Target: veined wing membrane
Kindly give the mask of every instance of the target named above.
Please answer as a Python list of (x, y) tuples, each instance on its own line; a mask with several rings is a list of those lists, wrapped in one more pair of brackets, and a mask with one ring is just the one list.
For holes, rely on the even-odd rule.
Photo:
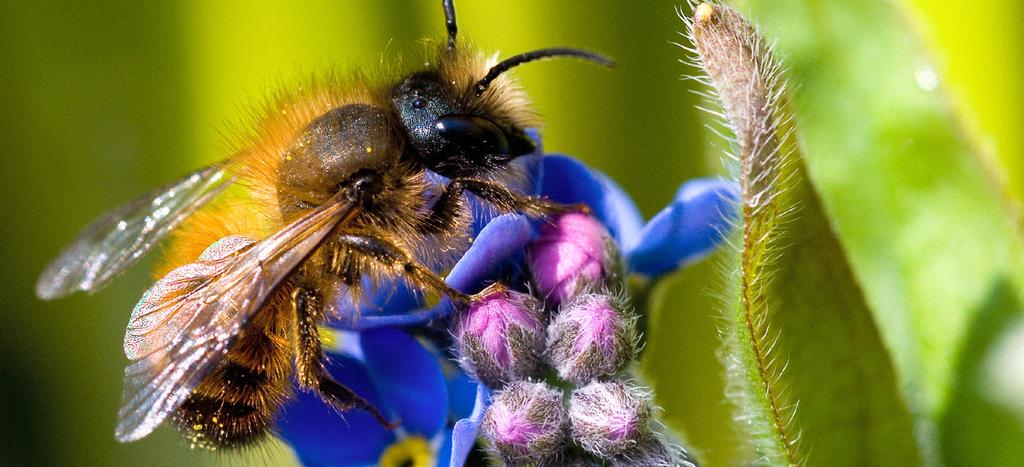
[(154, 190), (98, 218), (88, 226), (47, 266), (36, 283), (36, 295), (43, 299), (59, 298), (80, 290), (90, 292), (97, 290), (136, 262), (157, 243), (199, 208), (206, 204), (230, 185), (234, 179), (227, 175), (223, 164), (217, 164), (195, 172)]
[(195, 317), (198, 310), (206, 305), (193, 297), (196, 290), (211, 279), (224, 273), (236, 255), (251, 247), (256, 241), (244, 236), (234, 235), (219, 239), (202, 253), (196, 261), (181, 266), (171, 271), (151, 286), (133, 309), (125, 332), (124, 343), (125, 356), (134, 361), (167, 347), (185, 331)]
[[(211, 270), (208, 276), (195, 281), (187, 293), (169, 300), (165, 306), (179, 308), (165, 311), (169, 314), (182, 310), (192, 315), (178, 335), (167, 340), (167, 344), (143, 356), (126, 368), (123, 402), (115, 435), (118, 440), (124, 442), (136, 440), (147, 435), (187, 398), (190, 392), (224, 357), (235, 336), (250, 317), (258, 311), (276, 289), (324, 240), (333, 229), (356, 213), (355, 204), (339, 196), (269, 237), (225, 258)], [(158, 335), (155, 339), (168, 339)], [(195, 308), (195, 302), (203, 305)]]

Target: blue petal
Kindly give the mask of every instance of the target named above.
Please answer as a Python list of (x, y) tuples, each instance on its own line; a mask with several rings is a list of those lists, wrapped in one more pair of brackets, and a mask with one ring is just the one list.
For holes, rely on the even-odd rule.
[(385, 327), (402, 327), (415, 325), (429, 322), (436, 319), (442, 318), (449, 313), (450, 303), (445, 299), (446, 306), (442, 307), (440, 305), (426, 309), (397, 314), (379, 315), (363, 315), (354, 321), (350, 321), (342, 327), (344, 329), (358, 331), (363, 331)]
[(451, 458), (453, 435), (452, 430), (446, 430), (443, 434), (444, 437), (437, 451), (436, 464), (437, 467), (449, 467), (451, 462)]
[(534, 155), (543, 155), (543, 144), (539, 128), (535, 127), (529, 127), (524, 129), (527, 136), (534, 144), (536, 149)]
[(392, 279), (380, 283), (372, 293), (368, 302), (368, 310), (366, 310), (368, 315), (388, 315), (401, 314), (419, 307), (420, 305), (419, 295), (403, 280), (399, 279)]
[(366, 363), (376, 387), (387, 408), (400, 418), (401, 424), (406, 431), (422, 435), (429, 439), (441, 430), (446, 420), (448, 398), (446, 382), (436, 356), (430, 353), (411, 336), (395, 328), (378, 328), (361, 333), (361, 345)]
[[(288, 403), (279, 414), (276, 423), (278, 432), (284, 440), (290, 444), (303, 463), (308, 466), (330, 466), (375, 464), (386, 447), (395, 441), (394, 433), (381, 426), (374, 418), (365, 412), (356, 410), (346, 412), (341, 415), (325, 403), (312, 391), (306, 392), (299, 390), (296, 398)], [(367, 370), (360, 362), (347, 356), (332, 355), (327, 367), (332, 376), (380, 409), (380, 399), (375, 391)]]
[(536, 149), (534, 153), (520, 158), (521, 162), (519, 168), (526, 176), (525, 180), (526, 185), (522, 187), (524, 193), (529, 193), (535, 195), (539, 195), (542, 189), (541, 182), (543, 179), (543, 159), (546, 157), (543, 152), (543, 144), (539, 129), (535, 128), (528, 128), (524, 131), (534, 144)]
[(505, 214), (495, 218), (485, 226), (469, 249), (456, 264), (444, 281), (452, 287), (466, 293), (474, 293), (482, 289), (486, 280), (495, 278), (507, 264), (507, 260), (522, 252), (532, 233), (532, 227), (526, 217), (516, 214)]
[[(470, 248), (457, 263), (446, 277), (445, 282), (452, 287), (466, 293), (475, 293), (483, 289), (487, 282), (497, 278), (508, 268), (513, 267), (520, 262), (510, 260), (522, 254), (533, 232), (532, 225), (526, 217), (518, 214), (504, 214), (493, 219), (479, 234)], [(445, 296), (438, 304), (430, 308), (410, 313), (410, 321), (421, 322), (425, 319), (435, 319), (446, 316), (453, 310), (452, 301)], [(393, 325), (404, 325), (407, 323), (397, 323)]]
[(543, 158), (543, 180), (541, 193), (555, 201), (568, 204), (577, 203), (584, 203), (591, 207), (593, 213), (608, 229), (614, 239), (621, 245), (625, 246), (634, 243), (643, 224), (642, 216), (630, 197), (614, 182), (604, 174), (588, 167), (576, 160), (566, 156), (548, 155)]
[(456, 420), (470, 416), (475, 405), (476, 394), (478, 390), (478, 383), (465, 373), (461, 371), (457, 371), (455, 375), (448, 379), (449, 405), (449, 417)]
[(681, 265), (703, 257), (719, 245), (731, 228), (735, 215), (735, 206), (738, 196), (735, 184), (717, 179), (695, 179), (684, 184), (678, 191), (672, 203), (652, 218), (639, 234), (639, 240), (624, 250), (630, 268), (635, 272), (655, 277), (674, 270)]
[(452, 431), (452, 445), (450, 467), (462, 467), (467, 457), (472, 450), (476, 440), (482, 418), (488, 403), (489, 394), (487, 389), (483, 384), (478, 384), (476, 398), (473, 410), (470, 416), (457, 422)]
[(325, 325), (339, 329), (356, 330), (367, 328), (365, 321), (377, 321), (377, 326), (388, 325), (387, 320), (398, 315), (408, 324), (416, 324), (423, 321), (406, 316), (408, 312), (421, 306), (420, 296), (401, 279), (385, 279), (376, 284), (368, 277), (364, 277), (361, 282), (361, 286), (364, 296), (360, 299), (358, 309), (347, 294), (342, 294), (342, 303), (338, 306), (340, 316), (330, 319)]

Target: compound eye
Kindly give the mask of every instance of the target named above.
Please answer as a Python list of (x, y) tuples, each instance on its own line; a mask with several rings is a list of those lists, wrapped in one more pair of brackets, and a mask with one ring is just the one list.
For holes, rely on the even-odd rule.
[(504, 132), (492, 121), (486, 118), (474, 115), (460, 114), (450, 114), (439, 117), (434, 121), (433, 128), (442, 138), (457, 146), (464, 151), (482, 155), (509, 154), (509, 142)]

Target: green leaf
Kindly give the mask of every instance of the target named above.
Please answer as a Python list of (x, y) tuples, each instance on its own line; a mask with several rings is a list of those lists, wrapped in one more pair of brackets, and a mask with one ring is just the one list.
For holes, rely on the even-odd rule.
[(807, 168), (863, 289), (884, 341), (893, 356), (901, 388), (916, 417), (916, 430), (930, 462), (938, 462), (937, 421), (944, 418), (958, 381), (961, 352), (979, 316), (997, 304), (989, 298), (1000, 289), (1020, 299), (1024, 280), (1024, 249), (1000, 197), (950, 110), (949, 102), (941, 87), (932, 86), (936, 71), (908, 27), (903, 12), (890, 3), (865, 0), (823, 2), (808, 0), (749, 1), (753, 17), (766, 31), (778, 32), (778, 48), (787, 58), (790, 78), (801, 85), (794, 104), (806, 153)]
[[(987, 397), (984, 390), (987, 383), (983, 369), (990, 350), (1006, 330), (1021, 319), (1022, 305), (1009, 283), (1002, 282), (994, 288), (969, 327), (957, 366), (948, 406), (939, 422), (939, 430), (943, 459), (948, 465), (962, 465), (1017, 466), (1024, 458), (1024, 421)], [(999, 376), (1013, 378), (1013, 374)]]
[(730, 271), (732, 303), (725, 310), (723, 358), (728, 371), (728, 394), (737, 407), (737, 417), (759, 456), (759, 461), (773, 465), (819, 463), (834, 465), (886, 464), (913, 465), (922, 463), (913, 436), (912, 418), (897, 388), (894, 372), (870, 312), (811, 183), (807, 180), (796, 142), (796, 130), (788, 114), (784, 82), (769, 49), (747, 21), (732, 9), (706, 4), (696, 8), (690, 36), (737, 143), (742, 223), (733, 243), (738, 248)]

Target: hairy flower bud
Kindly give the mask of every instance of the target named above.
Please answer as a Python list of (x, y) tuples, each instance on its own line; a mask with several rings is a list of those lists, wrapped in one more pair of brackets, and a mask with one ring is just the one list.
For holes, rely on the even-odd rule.
[(546, 357), (562, 379), (579, 384), (585, 383), (599, 377), (613, 375), (625, 367), (636, 354), (636, 335), (634, 319), (625, 316), (621, 310), (624, 306), (610, 296), (602, 294), (587, 294), (578, 296), (565, 304), (549, 326)]
[(651, 433), (649, 426), (651, 411), (647, 403), (647, 396), (640, 388), (615, 380), (610, 381), (595, 381), (572, 392), (569, 411), (570, 426), (573, 439), (588, 452), (603, 457), (617, 456), (635, 447)]
[(545, 326), (542, 313), (542, 304), (530, 295), (492, 286), (491, 291), (483, 293), (481, 298), (474, 301), (459, 319), (455, 328), (457, 346), (464, 368), (487, 386), (497, 389), (507, 383), (520, 380), (532, 375), (540, 365), (539, 354), (543, 349), (545, 337)]
[(696, 463), (692, 461), (682, 449), (668, 445), (653, 435), (645, 437), (639, 441), (637, 445), (619, 454), (612, 458), (610, 464), (619, 467), (696, 467)]
[(495, 453), (504, 462), (511, 465), (519, 465), (544, 461), (559, 455), (566, 441), (565, 418), (561, 392), (550, 387), (544, 383), (522, 381), (511, 384), (496, 396), (484, 415), (481, 428)]
[(618, 253), (614, 242), (605, 228), (598, 220), (586, 214), (575, 212), (570, 212), (557, 217), (550, 222), (541, 225), (538, 237), (532, 241), (528, 247), (527, 260), (532, 276), (533, 282), (540, 295), (551, 304), (556, 305), (571, 298), (587, 285), (599, 284), (615, 271)]

